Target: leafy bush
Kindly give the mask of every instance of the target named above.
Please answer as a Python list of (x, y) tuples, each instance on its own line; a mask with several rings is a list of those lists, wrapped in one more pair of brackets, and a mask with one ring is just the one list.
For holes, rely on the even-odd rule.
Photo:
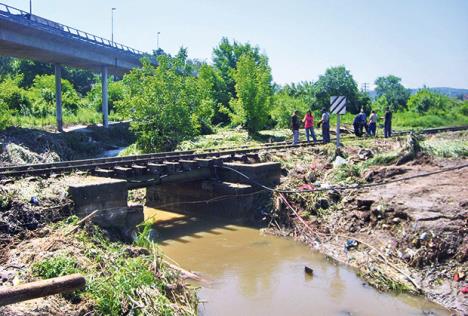
[(21, 79), (20, 75), (15, 77), (8, 77), (2, 82), (0, 82), (0, 101), (7, 105), (9, 109), (16, 111), (20, 113), (29, 113), (31, 106), (31, 101), (29, 98), (27, 91), (18, 86)]
[(292, 114), (295, 110), (299, 111), (299, 116), (305, 115), (305, 114), (310, 108), (308, 104), (301, 98), (295, 98), (288, 95), (284, 93), (279, 93), (274, 96), (273, 100), (273, 106), (270, 114), (272, 118), (277, 124), (276, 126), (282, 128), (290, 128), (290, 118)]
[(123, 80), (128, 89), (123, 100), (117, 106), (119, 111), (132, 119), (131, 127), (137, 137), (138, 147), (148, 152), (158, 150), (171, 150), (181, 141), (199, 133), (196, 114), (201, 102), (198, 93), (197, 81), (190, 77), (180, 73), (179, 69), (185, 67), (185, 60), (162, 55), (158, 57), (159, 65), (156, 69), (147, 60), (143, 62), (142, 68), (132, 70)]
[(0, 100), (0, 131), (11, 125), (12, 119), (12, 114), (13, 112), (9, 107), (4, 101)]
[[(125, 86), (122, 81), (116, 81), (110, 80), (108, 84), (108, 109), (109, 113), (115, 112), (116, 108), (115, 105), (124, 98)], [(86, 101), (88, 105), (97, 111), (102, 113), (102, 84), (99, 79), (92, 87), (92, 88), (86, 96)]]
[(237, 67), (233, 74), (236, 83), (235, 86), (237, 99), (231, 99), (230, 105), (232, 109), (229, 113), (233, 124), (240, 125), (246, 128), (249, 133), (255, 133), (264, 128), (269, 120), (269, 112), (272, 102), (272, 98), (273, 92), (271, 83), (272, 79), (271, 70), (267, 63), (266, 57), (262, 58), (260, 63), (256, 64), (254, 57), (250, 55), (242, 55), (237, 63)]
[(419, 113), (425, 113), (431, 111), (435, 113), (438, 113), (446, 111), (455, 106), (456, 106), (456, 101), (444, 95), (442, 95), (429, 89), (421, 89), (415, 94), (410, 97), (408, 101), (408, 108), (412, 111)]
[(36, 263), (32, 267), (32, 273), (36, 276), (41, 277), (46, 279), (51, 278), (62, 276), (79, 272), (78, 263), (71, 257), (66, 256), (62, 255), (61, 255), (45, 259)]
[[(55, 76), (51, 75), (42, 75), (35, 78), (32, 86), (29, 92), (30, 97), (33, 103), (32, 111), (34, 115), (38, 115), (43, 117), (49, 114), (55, 114)], [(70, 82), (67, 80), (62, 79), (62, 102), (65, 113), (72, 114), (76, 113), (81, 102), (80, 98)]]

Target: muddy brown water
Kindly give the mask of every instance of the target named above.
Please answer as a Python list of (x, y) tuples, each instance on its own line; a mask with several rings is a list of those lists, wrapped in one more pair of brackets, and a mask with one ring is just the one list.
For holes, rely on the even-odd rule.
[[(152, 209), (146, 209), (145, 216), (156, 221), (155, 230), (160, 247), (164, 254), (185, 269), (198, 272), (206, 281), (200, 284), (199, 298), (206, 303), (200, 304), (200, 315), (438, 315), (451, 315), (448, 311), (422, 298), (406, 295), (395, 295), (379, 292), (365, 284), (352, 269), (330, 262), (322, 255), (312, 251), (306, 246), (292, 240), (262, 234), (258, 229), (236, 225), (229, 221), (218, 219), (203, 219)], [(304, 265), (312, 267), (315, 273), (312, 277), (304, 273)]]

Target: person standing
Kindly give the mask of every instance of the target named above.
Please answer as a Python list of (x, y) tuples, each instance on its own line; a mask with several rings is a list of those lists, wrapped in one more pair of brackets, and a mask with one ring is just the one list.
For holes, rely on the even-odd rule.
[(370, 137), (371, 136), (376, 136), (376, 127), (378, 119), (378, 117), (375, 111), (373, 110), (369, 118), (369, 126), (368, 128)]
[(291, 128), (293, 132), (293, 145), (298, 144), (299, 140), (299, 134), (300, 122), (298, 116), (298, 111), (294, 111), (292, 116), (291, 117)]
[(367, 116), (363, 109), (362, 108), (359, 115), (360, 118), (360, 122), (359, 127), (360, 135), (362, 136), (364, 132), (364, 128), (367, 134), (368, 133), (367, 118)]
[(316, 143), (316, 137), (314, 131), (314, 117), (311, 111), (309, 110), (304, 117), (303, 121), (304, 125), (307, 143), (310, 143), (310, 134), (312, 137), (315, 145)]
[(391, 137), (391, 133), (392, 133), (391, 129), (392, 113), (388, 107), (387, 107), (384, 118), (384, 137), (386, 138)]
[(322, 127), (322, 131), (323, 143), (329, 143), (330, 141), (330, 121), (329, 123), (330, 116), (326, 108), (323, 108), (322, 111), (322, 117), (319, 123)]
[(354, 117), (353, 124), (354, 132), (357, 137), (361, 137), (362, 136), (361, 127), (360, 129), (361, 121), (361, 114), (359, 113)]

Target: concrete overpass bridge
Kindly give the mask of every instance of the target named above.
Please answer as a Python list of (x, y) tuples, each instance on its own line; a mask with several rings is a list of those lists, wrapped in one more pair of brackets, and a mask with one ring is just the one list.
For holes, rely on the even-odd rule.
[(146, 53), (92, 34), (43, 18), (4, 4), (0, 3), (0, 55), (21, 58), (26, 58), (55, 65), (57, 130), (63, 131), (61, 88), (61, 65), (65, 65), (100, 72), (102, 76), (102, 100), (103, 126), (108, 127), (108, 74), (121, 75), (141, 65), (140, 59), (146, 56), (156, 62), (152, 56)]

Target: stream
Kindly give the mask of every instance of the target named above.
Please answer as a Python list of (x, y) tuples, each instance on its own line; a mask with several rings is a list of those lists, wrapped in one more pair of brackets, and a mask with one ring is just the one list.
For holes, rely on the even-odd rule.
[[(185, 269), (198, 272), (206, 281), (200, 284), (199, 297), (202, 302), (199, 311), (201, 315), (451, 315), (447, 310), (420, 297), (382, 293), (367, 285), (350, 268), (330, 262), (324, 256), (293, 240), (262, 234), (258, 229), (236, 225), (232, 220), (199, 218), (153, 209), (146, 209), (145, 216), (154, 220), (158, 243), (164, 254)], [(313, 277), (304, 273), (304, 265), (314, 268)]]

